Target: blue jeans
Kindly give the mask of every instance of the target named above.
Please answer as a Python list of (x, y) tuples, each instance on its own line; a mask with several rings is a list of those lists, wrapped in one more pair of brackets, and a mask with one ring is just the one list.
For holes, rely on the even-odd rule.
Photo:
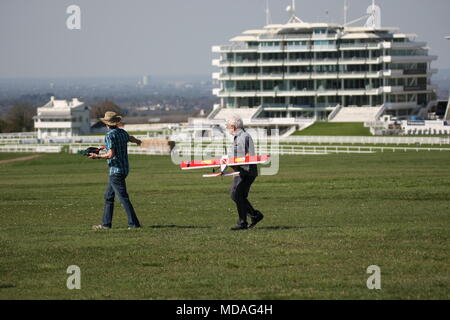
[(134, 227), (140, 227), (140, 223), (137, 217), (133, 207), (130, 201), (128, 193), (127, 193), (125, 180), (126, 176), (122, 174), (113, 174), (109, 176), (109, 184), (105, 192), (104, 198), (105, 198), (104, 214), (102, 220), (103, 226), (108, 227), (112, 227), (112, 220), (114, 208), (114, 198), (116, 194), (125, 210), (128, 218), (128, 226), (133, 228)]

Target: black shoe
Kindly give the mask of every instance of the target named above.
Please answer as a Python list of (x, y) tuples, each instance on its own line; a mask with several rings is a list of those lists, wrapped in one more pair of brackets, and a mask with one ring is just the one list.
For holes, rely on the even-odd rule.
[(239, 224), (234, 227), (230, 228), (230, 230), (235, 231), (242, 230), (246, 230), (248, 228), (247, 224)]
[(264, 218), (264, 216), (261, 212), (257, 211), (255, 211), (259, 214), (257, 216), (253, 218), (252, 216), (251, 221), (251, 222), (249, 226), (248, 227), (248, 228), (252, 228), (259, 222)]

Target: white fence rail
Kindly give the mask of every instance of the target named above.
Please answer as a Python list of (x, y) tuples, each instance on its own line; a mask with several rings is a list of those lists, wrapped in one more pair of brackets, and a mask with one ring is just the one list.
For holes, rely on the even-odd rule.
[[(450, 151), (450, 148), (439, 147), (399, 147), (377, 146), (365, 146), (345, 145), (341, 146), (333, 145), (275, 145), (271, 146), (269, 145), (259, 146), (255, 145), (255, 150), (258, 154), (297, 155), (313, 155), (336, 154), (349, 154), (353, 153), (360, 154), (369, 154), (379, 152), (408, 152), (431, 151)], [(224, 150), (223, 145), (215, 145), (211, 144), (190, 146), (185, 144), (180, 144), (175, 147), (174, 152), (179, 155), (198, 156), (221, 156)]]
[(317, 143), (354, 144), (392, 144), (390, 145), (409, 144), (420, 145), (424, 144), (429, 145), (439, 145), (450, 144), (450, 137), (388, 137), (356, 136), (290, 136), (288, 137), (279, 138), (279, 142), (302, 143)]
[[(170, 153), (170, 148), (167, 147), (169, 146), (155, 146), (144, 148), (133, 146), (128, 146), (128, 153), (131, 154), (152, 155), (169, 155)], [(69, 147), (69, 153), (75, 154), (86, 149), (89, 146), (85, 146), (75, 145)]]
[(5, 139), (16, 139), (33, 138), (37, 138), (37, 134), (34, 132), (19, 132), (15, 133), (1, 133), (0, 136), (0, 140)]
[[(374, 136), (293, 136), (283, 137), (279, 136), (273, 139), (269, 136), (265, 137), (260, 137), (260, 139), (267, 139), (269, 142), (274, 140), (283, 143), (302, 143), (333, 144), (358, 144), (397, 145), (450, 145), (450, 137), (406, 137), (388, 136), (384, 137)], [(184, 139), (175, 139), (177, 143), (198, 142), (213, 143), (224, 139), (220, 137), (204, 137), (197, 139), (192, 139), (188, 138)]]
[(0, 146), (0, 152), (19, 152), (40, 153), (57, 153), (61, 152), (62, 148), (62, 146), (38, 146), (16, 145), (3, 145), (5, 146)]

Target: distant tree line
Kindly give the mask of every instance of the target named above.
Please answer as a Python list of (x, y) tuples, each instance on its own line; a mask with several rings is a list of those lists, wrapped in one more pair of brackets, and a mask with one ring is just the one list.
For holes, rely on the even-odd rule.
[(0, 133), (13, 132), (29, 132), (34, 131), (34, 122), (33, 118), (36, 114), (36, 107), (30, 104), (26, 103), (17, 103), (12, 106), (3, 117), (0, 118)]
[(124, 116), (123, 110), (115, 103), (114, 102), (109, 100), (105, 100), (92, 105), (90, 115), (91, 119), (96, 119), (103, 118), (105, 114), (105, 112), (109, 111), (113, 111), (123, 116)]

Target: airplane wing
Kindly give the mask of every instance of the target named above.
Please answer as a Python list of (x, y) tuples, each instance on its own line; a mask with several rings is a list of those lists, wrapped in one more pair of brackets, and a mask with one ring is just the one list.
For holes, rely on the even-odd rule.
[(216, 168), (220, 167), (220, 165), (221, 159), (212, 159), (210, 160), (201, 160), (187, 161), (183, 161), (180, 165), (181, 169), (186, 170), (193, 169), (212, 168)]
[(237, 166), (253, 164), (264, 164), (269, 162), (269, 158), (271, 158), (267, 155), (257, 155), (255, 156), (235, 157), (228, 160), (227, 166), (231, 167), (233, 166)]
[[(227, 159), (226, 166), (230, 167), (235, 166), (254, 164), (264, 164), (269, 162), (270, 157), (267, 155), (255, 155), (257, 156), (252, 156), (236, 157)], [(205, 160), (183, 161), (180, 165), (181, 169), (186, 170), (192, 169), (213, 168), (217, 168), (221, 167), (222, 158), (215, 158), (217, 159)]]
[(202, 176), (207, 178), (209, 177), (226, 176), (233, 176), (238, 175), (241, 173), (238, 171), (234, 171), (236, 172), (221, 172), (215, 173), (205, 174)]

